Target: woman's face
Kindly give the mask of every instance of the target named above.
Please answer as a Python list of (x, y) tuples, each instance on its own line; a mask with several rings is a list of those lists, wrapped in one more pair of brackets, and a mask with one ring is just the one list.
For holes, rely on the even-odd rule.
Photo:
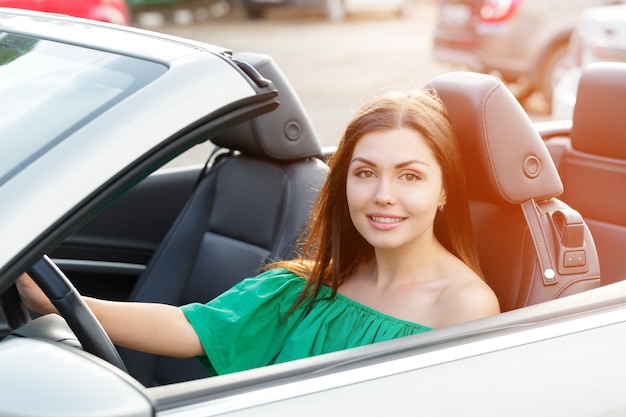
[(347, 201), (352, 221), (359, 233), (376, 249), (393, 249), (410, 247), (433, 239), (433, 224), (436, 213), (440, 205), (445, 203), (445, 192), (443, 188), (442, 171), (431, 149), (422, 135), (410, 129), (402, 128), (369, 133), (365, 135), (358, 141), (350, 161), (346, 186)]

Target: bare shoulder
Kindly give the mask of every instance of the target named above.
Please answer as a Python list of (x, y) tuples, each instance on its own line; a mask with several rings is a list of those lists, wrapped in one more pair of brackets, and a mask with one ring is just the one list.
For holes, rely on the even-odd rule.
[(438, 319), (438, 327), (442, 327), (491, 316), (500, 313), (499, 302), (493, 290), (477, 275), (469, 268), (464, 265), (464, 268), (456, 268), (456, 274), (447, 287), (441, 294), (437, 303)]

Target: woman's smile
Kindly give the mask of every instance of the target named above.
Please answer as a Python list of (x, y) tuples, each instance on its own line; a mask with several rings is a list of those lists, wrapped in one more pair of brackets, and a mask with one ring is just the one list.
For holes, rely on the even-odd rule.
[(367, 216), (370, 221), (371, 225), (375, 228), (381, 230), (387, 230), (394, 229), (402, 223), (408, 218), (404, 217), (394, 216), (375, 214), (377, 215), (369, 215)]

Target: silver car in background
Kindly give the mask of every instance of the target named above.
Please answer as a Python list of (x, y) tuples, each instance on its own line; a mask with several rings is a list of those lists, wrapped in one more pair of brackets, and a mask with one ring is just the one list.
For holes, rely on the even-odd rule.
[(443, 62), (455, 64), (475, 71), (495, 74), (511, 85), (516, 96), (522, 101), (536, 91), (540, 91), (549, 104), (554, 86), (564, 70), (564, 61), (570, 36), (584, 9), (590, 7), (623, 2), (616, 0), (438, 0), (438, 18), (434, 34), (433, 52), (435, 57)]
[(570, 41), (567, 59), (567, 69), (555, 86), (552, 98), (552, 119), (572, 119), (578, 85), (583, 68), (589, 64), (603, 61), (626, 62), (626, 5), (611, 5), (602, 7), (595, 7), (586, 10), (578, 23)]

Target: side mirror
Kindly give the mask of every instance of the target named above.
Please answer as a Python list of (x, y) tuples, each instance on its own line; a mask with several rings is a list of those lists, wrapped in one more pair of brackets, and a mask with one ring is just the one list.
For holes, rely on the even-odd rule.
[(18, 337), (9, 337), (0, 343), (0, 390), (4, 399), (0, 403), (0, 415), (26, 415), (34, 417), (60, 415), (69, 417), (73, 416), (104, 415), (116, 417), (149, 417), (155, 414), (154, 405), (143, 386), (119, 369), (100, 359), (81, 350), (63, 345), (42, 340)]

